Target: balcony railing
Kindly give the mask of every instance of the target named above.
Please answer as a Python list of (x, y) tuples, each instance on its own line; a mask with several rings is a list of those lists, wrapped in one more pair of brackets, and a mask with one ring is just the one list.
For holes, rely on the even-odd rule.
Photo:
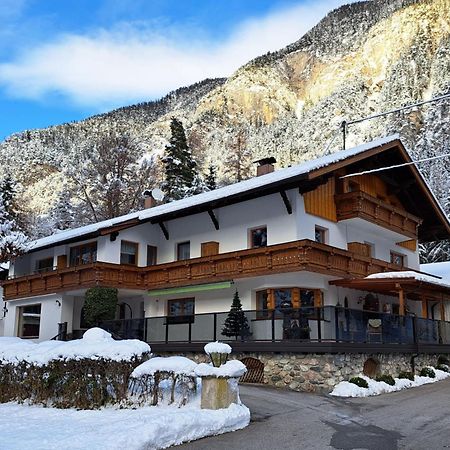
[(320, 307), (292, 308), (281, 310), (243, 311), (237, 321), (242, 325), (231, 330), (226, 325), (225, 321), (229, 316), (230, 312), (220, 312), (192, 315), (174, 321), (172, 317), (153, 317), (149, 318), (106, 321), (101, 324), (103, 328), (123, 338), (136, 338), (151, 343), (200, 343), (219, 340), (224, 341), (234, 341), (251, 343), (278, 342), (384, 344), (394, 345), (413, 344), (450, 345), (450, 322), (357, 310), (331, 306)]
[(99, 262), (16, 278), (3, 282), (4, 298), (8, 300), (96, 286), (103, 286), (141, 290), (147, 290), (223, 281), (234, 279), (306, 270), (339, 277), (364, 277), (373, 273), (400, 270), (399, 266), (383, 261), (308, 240), (301, 240), (271, 246), (226, 253), (140, 268), (133, 266)]
[(421, 219), (409, 213), (405, 210), (394, 206), (361, 191), (354, 191), (335, 195), (338, 221), (355, 218), (361, 218), (409, 237), (413, 239), (417, 239), (419, 225), (423, 222)]

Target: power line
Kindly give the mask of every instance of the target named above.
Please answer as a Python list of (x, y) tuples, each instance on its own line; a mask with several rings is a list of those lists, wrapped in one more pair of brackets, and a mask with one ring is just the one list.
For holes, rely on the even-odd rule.
[(340, 177), (340, 179), (346, 178), (348, 177), (359, 176), (371, 173), (394, 169), (397, 168), (416, 164), (442, 158), (450, 157), (450, 153), (446, 154), (432, 157), (406, 163), (390, 166), (374, 169), (369, 170), (357, 173), (345, 175)]

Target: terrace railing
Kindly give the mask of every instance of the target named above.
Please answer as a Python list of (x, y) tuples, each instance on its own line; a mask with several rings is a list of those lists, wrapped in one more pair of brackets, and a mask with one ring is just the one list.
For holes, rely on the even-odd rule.
[(260, 310), (244, 311), (235, 318), (241, 325), (232, 330), (226, 327), (225, 321), (229, 316), (230, 312), (219, 312), (172, 317), (170, 316), (108, 321), (101, 323), (102, 327), (123, 338), (136, 338), (152, 343), (192, 343), (213, 341), (266, 342), (292, 341), (318, 343), (355, 343), (400, 344), (421, 344), (450, 345), (450, 322), (357, 310), (332, 306), (319, 307), (290, 308), (282, 310)]

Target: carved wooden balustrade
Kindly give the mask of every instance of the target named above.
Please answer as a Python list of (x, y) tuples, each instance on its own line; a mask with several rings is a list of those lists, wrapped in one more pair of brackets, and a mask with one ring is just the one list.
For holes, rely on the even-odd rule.
[(411, 238), (417, 239), (419, 225), (422, 223), (422, 219), (415, 216), (403, 209), (389, 204), (366, 193), (361, 191), (356, 191), (335, 195), (335, 197), (338, 221), (355, 218), (359, 218), (364, 219), (381, 226), (392, 230)]
[(363, 277), (372, 273), (405, 269), (390, 263), (308, 240), (302, 240), (266, 247), (239, 251), (139, 268), (132, 266), (99, 262), (11, 279), (3, 282), (4, 298), (8, 300), (97, 286), (105, 286), (141, 290), (147, 290), (214, 282), (249, 277), (306, 270), (339, 277)]

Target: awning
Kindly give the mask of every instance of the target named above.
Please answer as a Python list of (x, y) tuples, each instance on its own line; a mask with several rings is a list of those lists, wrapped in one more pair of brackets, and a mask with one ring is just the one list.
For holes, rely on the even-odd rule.
[(148, 294), (150, 297), (154, 297), (164, 295), (168, 295), (190, 293), (208, 291), (212, 290), (225, 289), (231, 288), (235, 281), (229, 281), (214, 283), (196, 285), (164, 289), (154, 290), (149, 291)]

